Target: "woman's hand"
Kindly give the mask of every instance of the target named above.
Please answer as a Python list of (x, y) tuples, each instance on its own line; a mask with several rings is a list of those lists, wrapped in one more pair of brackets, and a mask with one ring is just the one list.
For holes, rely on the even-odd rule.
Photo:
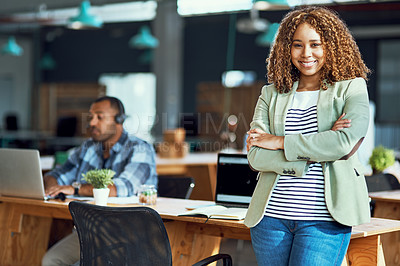
[(282, 136), (277, 136), (270, 134), (266, 133), (260, 129), (253, 129), (247, 132), (248, 136), (246, 140), (247, 144), (246, 148), (248, 152), (252, 146), (256, 146), (267, 149), (272, 150), (284, 149), (284, 137)]
[(340, 130), (351, 127), (351, 119), (343, 119), (343, 118), (346, 114), (347, 113), (343, 113), (334, 124), (331, 130), (335, 131)]

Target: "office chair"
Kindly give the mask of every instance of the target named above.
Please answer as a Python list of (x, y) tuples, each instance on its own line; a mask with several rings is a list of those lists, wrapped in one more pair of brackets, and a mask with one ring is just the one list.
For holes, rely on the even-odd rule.
[[(400, 183), (398, 179), (393, 175), (388, 173), (381, 173), (377, 174), (374, 174), (370, 176), (365, 176), (368, 190), (368, 192), (388, 191), (392, 190), (396, 190), (400, 189)], [(371, 216), (374, 216), (375, 201), (371, 199), (370, 206)]]
[[(122, 265), (172, 265), (172, 254), (169, 239), (163, 222), (159, 214), (153, 209), (146, 207), (111, 207), (101, 206), (75, 201), (69, 202), (69, 209), (76, 227), (79, 238), (80, 246), (80, 266)], [(225, 266), (232, 266), (232, 260), (230, 256), (226, 254), (216, 254), (193, 265), (197, 266), (206, 265), (212, 262), (222, 259)]]
[(395, 190), (400, 189), (400, 185), (399, 181), (394, 175), (387, 173), (380, 173), (378, 174), (374, 174), (370, 176), (365, 176), (367, 184), (368, 190), (368, 192), (386, 191), (391, 190)]
[(59, 117), (57, 123), (56, 136), (61, 137), (71, 137), (75, 136), (77, 127), (77, 117), (73, 116), (67, 116), (63, 117)]
[(18, 126), (18, 118), (17, 114), (10, 113), (6, 115), (5, 115), (4, 119), (5, 123), (5, 126), (6, 130), (11, 131), (17, 131), (19, 127)]
[(189, 199), (195, 185), (195, 180), (191, 177), (184, 177), (164, 176), (160, 175), (158, 178), (158, 196), (163, 197)]

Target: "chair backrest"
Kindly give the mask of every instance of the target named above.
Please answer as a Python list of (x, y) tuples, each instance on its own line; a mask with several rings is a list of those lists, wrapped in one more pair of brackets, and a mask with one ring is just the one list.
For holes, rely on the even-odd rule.
[(172, 265), (172, 258), (171, 249), (167, 233), (160, 215), (153, 209), (146, 207), (113, 207), (99, 206), (81, 202), (74, 201), (69, 203), (69, 209), (76, 227), (78, 233), (80, 245), (80, 265), (90, 266), (115, 265)]
[(77, 127), (77, 117), (73, 116), (65, 116), (67, 117), (62, 117), (58, 118), (56, 133), (56, 136), (61, 137), (71, 137), (75, 136)]
[(7, 114), (4, 119), (5, 121), (5, 126), (6, 130), (13, 131), (19, 130), (18, 129), (18, 116), (15, 114)]
[(381, 173), (379, 174), (374, 174), (370, 176), (365, 176), (366, 180), (369, 193), (370, 192), (375, 192), (380, 191), (395, 190), (400, 189), (400, 185), (399, 181), (394, 175), (386, 173)]
[(164, 176), (160, 175), (158, 178), (158, 194), (160, 197), (179, 198), (185, 199), (189, 199), (195, 185), (195, 180), (191, 177), (182, 177), (168, 176)]

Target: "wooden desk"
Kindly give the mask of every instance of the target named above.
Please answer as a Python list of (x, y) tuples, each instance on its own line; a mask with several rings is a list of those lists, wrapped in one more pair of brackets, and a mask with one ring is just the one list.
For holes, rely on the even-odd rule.
[[(5, 197), (0, 197), (0, 265), (4, 266), (11, 265), (40, 265), (41, 259), (47, 248), (52, 218), (71, 219), (68, 208), (68, 203), (56, 201), (45, 201)], [(173, 266), (189, 265), (205, 257), (218, 252), (221, 238), (227, 238), (250, 240), (250, 230), (240, 221), (219, 220), (211, 219), (206, 222), (205, 218), (180, 217), (176, 214), (183, 212), (187, 205), (207, 204), (207, 201), (199, 201), (175, 199), (159, 198), (157, 204), (153, 208), (159, 212), (165, 223), (170, 240), (173, 256)], [(373, 219), (371, 223), (355, 227), (353, 229), (351, 242), (343, 265), (384, 265), (383, 253), (380, 238), (381, 234), (400, 230), (400, 221), (381, 219)], [(139, 206), (137, 205), (117, 205), (121, 206)]]
[[(217, 166), (217, 153), (189, 153), (185, 158), (173, 158), (169, 159), (165, 158), (160, 158), (157, 154), (156, 161), (156, 170), (159, 175), (188, 176), (195, 178), (195, 187), (193, 190), (190, 198), (197, 200), (207, 200), (214, 201), (215, 199), (216, 176)], [(53, 167), (54, 159), (53, 157), (43, 156), (41, 158), (42, 162), (42, 171), (48, 171)]]
[(183, 158), (171, 158), (171, 159), (156, 157), (157, 173), (160, 175), (171, 175), (190, 176), (195, 179), (195, 185), (190, 198), (197, 200), (207, 200), (214, 201), (215, 197), (216, 178), (217, 160), (217, 153), (190, 153)]
[[(370, 198), (375, 201), (374, 217), (391, 219), (400, 220), (400, 190), (389, 191), (373, 192), (369, 193)], [(400, 232), (394, 232), (394, 233), (382, 235), (382, 239), (383, 247), (385, 251), (385, 257), (387, 265), (400, 265)]]

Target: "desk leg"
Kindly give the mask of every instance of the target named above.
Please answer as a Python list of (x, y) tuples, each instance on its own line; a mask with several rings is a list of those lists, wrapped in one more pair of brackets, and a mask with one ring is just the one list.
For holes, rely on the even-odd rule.
[(380, 240), (380, 235), (371, 236), (362, 238), (352, 239), (350, 242), (350, 244), (344, 260), (341, 266), (354, 265), (373, 265), (382, 266), (386, 265), (384, 257), (383, 252), (382, 244)]
[(177, 221), (166, 221), (165, 224), (168, 234), (171, 246), (172, 252), (173, 266), (181, 266), (191, 265), (202, 259), (207, 257), (218, 253), (220, 247), (221, 237), (210, 236), (202, 234), (197, 234), (187, 229), (187, 222)]
[(13, 232), (9, 229), (13, 227), (11, 223), (13, 210), (13, 206), (6, 203), (0, 203), (0, 240), (0, 265), (19, 265), (23, 266), (28, 265), (41, 265), (41, 259), (47, 249), (52, 219), (48, 217), (24, 216), (22, 218), (22, 228), (21, 232)]
[[(386, 233), (381, 236), (381, 240), (383, 244), (383, 248), (385, 253), (385, 257), (387, 265), (400, 265), (400, 232), (397, 231), (395, 232)], [(400, 207), (398, 203), (382, 201), (376, 201), (375, 206), (374, 213), (374, 217), (381, 218), (385, 218), (389, 219), (400, 220)]]

